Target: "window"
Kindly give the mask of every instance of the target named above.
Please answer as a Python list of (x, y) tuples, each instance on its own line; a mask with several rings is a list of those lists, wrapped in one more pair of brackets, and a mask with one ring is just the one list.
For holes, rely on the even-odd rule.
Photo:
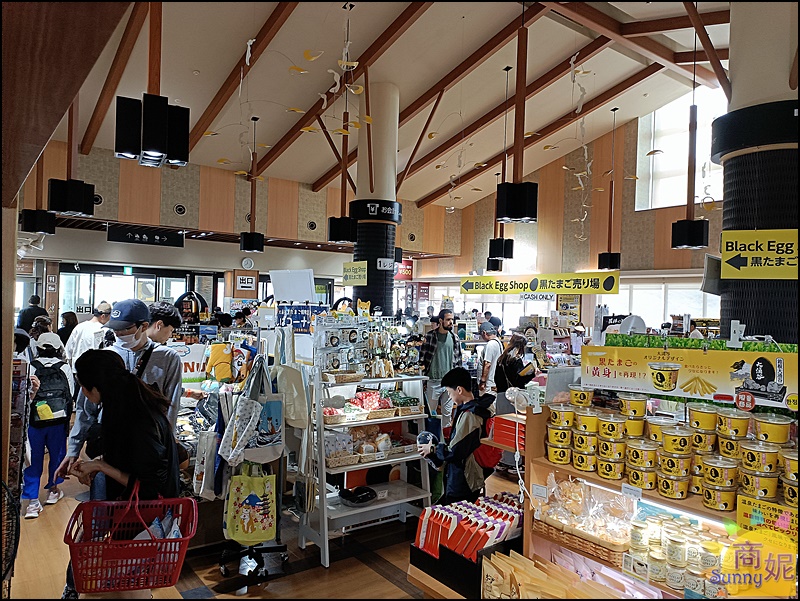
[[(186, 292), (186, 282), (185, 278), (160, 277), (158, 283), (159, 300), (165, 301), (173, 304), (180, 296)], [(205, 291), (197, 291), (205, 298), (207, 303), (213, 302), (209, 295), (207, 297)], [(201, 278), (197, 277), (196, 282)], [(213, 276), (209, 276), (213, 280)]]
[[(638, 173), (636, 210), (641, 210), (686, 205), (688, 148), (689, 144), (689, 113), (693, 100), (693, 93), (688, 93), (640, 120), (639, 145), (642, 157), (637, 168)], [(711, 147), (711, 125), (713, 120), (727, 112), (727, 100), (721, 89), (712, 89), (701, 86), (694, 90), (694, 102), (697, 106), (698, 120), (696, 151), (697, 160), (695, 190), (698, 202), (709, 203), (723, 198), (723, 170), (721, 166), (713, 164), (710, 159)], [(644, 156), (651, 150), (662, 151), (649, 157)]]
[(59, 315), (67, 311), (71, 311), (76, 312), (78, 305), (88, 305), (94, 307), (103, 299), (99, 297), (93, 303), (92, 292), (92, 274), (85, 273), (75, 274), (64, 273), (60, 274), (59, 299), (61, 304), (59, 310)]

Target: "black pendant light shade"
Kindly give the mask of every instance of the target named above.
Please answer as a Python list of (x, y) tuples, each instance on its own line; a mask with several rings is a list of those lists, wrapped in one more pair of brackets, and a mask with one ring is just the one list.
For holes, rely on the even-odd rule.
[(502, 271), (502, 260), (488, 258), (487, 263), (486, 272), (497, 272)]
[(142, 105), (142, 101), (132, 98), (117, 96), (115, 114), (116, 121), (114, 154), (115, 158), (138, 160), (141, 154)]
[(114, 154), (115, 158), (137, 160), (141, 166), (161, 167), (164, 163), (175, 166), (185, 166), (189, 160), (190, 108), (168, 104), (168, 97), (144, 93), (142, 100), (117, 96), (115, 113), (116, 117)]
[(519, 223), (537, 222), (538, 190), (538, 184), (533, 182), (511, 183), (506, 182), (497, 185), (496, 221), (504, 223), (521, 222)]
[(159, 168), (166, 161), (169, 112), (168, 99), (165, 97), (144, 93), (142, 104), (142, 117), (141, 154), (138, 161), (140, 165)]
[(21, 230), (25, 232), (50, 235), (55, 234), (56, 222), (56, 215), (54, 212), (38, 209), (23, 209), (20, 213)]
[(357, 222), (354, 218), (348, 217), (328, 217), (328, 241), (339, 243), (352, 243), (356, 242), (357, 234)]
[(400, 247), (395, 247), (394, 255), (394, 259), (395, 263), (402, 263), (403, 259), (402, 248)]
[(94, 210), (94, 197), (95, 185), (87, 184), (81, 180), (70, 179), (65, 181), (51, 178), (48, 182), (48, 207), (50, 211), (79, 216), (93, 216)]
[(504, 239), (504, 246), (503, 255), (505, 259), (513, 259), (514, 239)]
[(672, 223), (672, 242), (671, 247), (674, 249), (698, 249), (708, 247), (709, 241), (709, 221), (705, 219), (692, 220), (684, 219)]
[(168, 120), (167, 154), (165, 164), (176, 166), (187, 166), (189, 159), (190, 110), (188, 107), (169, 105)]
[(495, 238), (489, 240), (489, 253), (488, 258), (500, 260), (513, 258), (514, 239)]
[(240, 250), (244, 252), (256, 252), (260, 253), (264, 251), (264, 234), (259, 232), (240, 232)]
[(619, 270), (621, 262), (620, 253), (608, 252), (598, 253), (598, 270)]

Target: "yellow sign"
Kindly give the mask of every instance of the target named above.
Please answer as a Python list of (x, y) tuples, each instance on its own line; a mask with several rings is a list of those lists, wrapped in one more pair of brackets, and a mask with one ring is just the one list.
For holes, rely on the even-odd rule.
[(739, 494), (737, 498), (737, 524), (739, 528), (747, 531), (758, 530), (769, 530), (783, 534), (795, 542), (795, 551), (798, 538), (798, 509)]
[(662, 347), (648, 348), (585, 346), (581, 350), (581, 382), (583, 386), (605, 389), (711, 400), (716, 394), (726, 394), (735, 398), (754, 399), (756, 404), (786, 407), (788, 398), (798, 393), (798, 353), (778, 353), (710, 350), (669, 348), (666, 352)]
[(346, 286), (363, 286), (367, 285), (367, 261), (361, 261), (357, 262), (346, 262), (343, 266), (343, 284)]
[(793, 230), (723, 230), (721, 237), (721, 279), (798, 279), (798, 230)]
[(525, 275), (509, 276), (472, 276), (461, 278), (461, 292), (465, 294), (514, 294), (540, 292), (544, 293), (577, 294), (617, 294), (619, 283), (619, 271), (599, 271), (593, 272)]

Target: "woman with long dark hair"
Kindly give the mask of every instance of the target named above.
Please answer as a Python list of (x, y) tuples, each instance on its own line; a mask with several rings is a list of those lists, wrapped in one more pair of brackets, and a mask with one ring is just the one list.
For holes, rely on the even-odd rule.
[(77, 314), (72, 311), (66, 311), (61, 314), (62, 322), (62, 327), (57, 330), (57, 334), (62, 341), (64, 345), (66, 345), (71, 334), (75, 327), (77, 326), (78, 322)]
[(510, 387), (522, 388), (536, 376), (539, 371), (534, 357), (534, 365), (526, 375), (519, 374), (526, 366), (523, 360), (527, 343), (527, 339), (523, 336), (517, 334), (513, 334), (506, 347), (498, 359), (495, 374), (495, 383), (498, 392), (505, 392)]
[(90, 461), (77, 461), (69, 472), (79, 477), (87, 485), (98, 471), (106, 475), (106, 499), (128, 498), (137, 479), (140, 484), (140, 499), (153, 499), (158, 497), (173, 498), (179, 496), (180, 488), (177, 448), (167, 415), (170, 401), (128, 370), (118, 353), (91, 349), (82, 354), (75, 363), (76, 376), (88, 400), (102, 406), (101, 434), (103, 447), (102, 455)]

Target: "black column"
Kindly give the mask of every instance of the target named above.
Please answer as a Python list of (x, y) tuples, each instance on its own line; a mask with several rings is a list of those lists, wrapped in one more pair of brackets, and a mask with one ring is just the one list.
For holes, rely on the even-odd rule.
[(356, 297), (362, 301), (371, 301), (370, 307), (371, 311), (377, 306), (383, 307), (383, 315), (394, 315), (393, 300), (394, 270), (377, 270), (378, 259), (394, 258), (394, 254), (396, 227), (393, 223), (369, 222), (359, 222), (357, 228), (357, 240), (354, 246), (354, 261), (367, 261), (367, 286), (355, 286), (353, 290), (354, 304)]

